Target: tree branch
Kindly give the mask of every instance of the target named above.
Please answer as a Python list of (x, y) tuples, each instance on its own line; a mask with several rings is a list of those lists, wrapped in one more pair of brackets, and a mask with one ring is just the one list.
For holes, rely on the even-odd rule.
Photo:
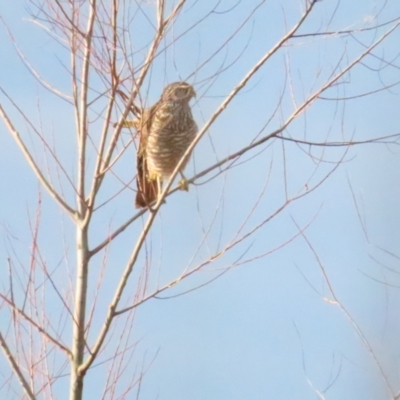
[(52, 197), (56, 200), (67, 213), (71, 216), (75, 222), (77, 214), (75, 210), (67, 204), (64, 200), (56, 191), (47, 180), (44, 176), (42, 172), (34, 160), (28, 149), (25, 145), (19, 134), (13, 125), (11, 121), (3, 108), (0, 103), (0, 115), (2, 118), (9, 131), (19, 147), (28, 163), (34, 172), (41, 183)]
[(21, 370), (17, 362), (11, 352), (1, 332), (0, 333), (0, 345), (3, 350), (3, 351), (9, 362), (13, 371), (18, 378), (29, 400), (36, 400), (36, 398), (29, 385), (27, 381), (23, 375)]

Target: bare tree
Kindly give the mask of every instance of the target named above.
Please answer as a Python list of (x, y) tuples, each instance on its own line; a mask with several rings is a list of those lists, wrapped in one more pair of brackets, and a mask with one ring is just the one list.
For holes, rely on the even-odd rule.
[[(387, 18), (390, 1), (383, 1), (363, 19), (339, 25), (337, 15), (346, 12), (348, 5), (337, 2), (304, 0), (273, 5), (266, 1), (206, 2), (183, 0), (132, 1), (114, 0), (30, 1), (22, 35), (33, 34), (42, 45), (24, 47), (20, 30), (2, 11), (3, 32), (28, 73), (36, 86), (37, 106), (34, 110), (15, 89), (20, 78), (13, 76), (1, 85), (0, 113), (6, 127), (33, 172), (27, 179), (40, 182), (36, 199), (30, 199), (28, 217), (31, 244), (29, 254), (23, 254), (12, 230), (5, 226), (7, 256), (1, 261), (9, 276), (1, 291), (2, 319), (0, 342), (11, 372), (2, 374), (2, 391), (18, 398), (58, 398), (68, 386), (70, 400), (92, 398), (95, 385), (90, 373), (104, 375), (102, 398), (132, 398), (134, 390), (139, 398), (143, 377), (152, 362), (139, 357), (133, 329), (137, 310), (150, 299), (174, 297), (199, 289), (236, 267), (262, 259), (300, 239), (315, 258), (329, 292), (319, 295), (340, 308), (367, 349), (393, 399), (399, 398), (366, 335), (340, 299), (307, 232), (320, 211), (303, 214), (292, 207), (313, 197), (355, 154), (352, 148), (383, 144), (390, 150), (396, 149), (399, 133), (382, 128), (371, 138), (347, 123), (349, 104), (396, 89), (398, 83), (398, 54), (384, 53), (385, 45), (399, 39), (400, 14)], [(196, 88), (197, 96), (193, 109), (200, 130), (152, 207), (134, 210), (133, 201), (136, 190), (135, 159), (140, 131), (125, 122), (137, 118), (156, 101), (168, 82), (187, 81)], [(278, 219), (291, 217), (292, 229), (270, 241), (262, 250), (253, 251), (253, 240)], [(189, 154), (194, 153), (187, 171), (190, 194), (181, 193), (174, 180)], [(199, 225), (190, 246), (184, 240), (193, 225)], [(187, 226), (179, 226), (178, 214), (189, 220)], [(326, 396), (308, 381), (320, 399)], [(236, 25), (225, 24), (233, 16)], [(361, 206), (355, 201), (358, 214)]]

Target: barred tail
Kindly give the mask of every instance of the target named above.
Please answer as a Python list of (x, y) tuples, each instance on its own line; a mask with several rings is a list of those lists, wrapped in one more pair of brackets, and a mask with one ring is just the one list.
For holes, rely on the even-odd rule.
[(157, 200), (158, 194), (158, 188), (157, 181), (150, 181), (148, 178), (148, 174), (147, 163), (143, 155), (137, 155), (137, 192), (135, 202), (135, 206), (138, 208), (149, 208), (152, 203)]

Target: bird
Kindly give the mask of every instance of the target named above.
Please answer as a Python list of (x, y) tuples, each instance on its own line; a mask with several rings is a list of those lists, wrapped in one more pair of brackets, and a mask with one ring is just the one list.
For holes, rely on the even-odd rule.
[[(139, 143), (137, 151), (137, 192), (135, 202), (137, 208), (151, 208), (151, 204), (159, 199), (162, 189), (162, 183), (170, 177), (186, 151), (196, 136), (198, 128), (193, 116), (189, 102), (197, 94), (192, 86), (183, 80), (169, 84), (165, 87), (159, 100), (151, 107), (140, 112), (136, 112), (137, 119), (123, 122), (123, 126), (135, 127), (139, 135)], [(182, 164), (179, 171), (182, 177), (180, 184), (181, 190), (188, 190), (188, 184), (183, 172), (190, 158), (190, 153)]]

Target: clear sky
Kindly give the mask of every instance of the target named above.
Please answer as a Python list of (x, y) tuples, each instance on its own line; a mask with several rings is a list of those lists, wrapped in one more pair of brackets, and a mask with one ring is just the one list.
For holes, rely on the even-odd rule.
[[(199, 179), (188, 193), (176, 192), (161, 209), (122, 303), (131, 304), (141, 271), (149, 264), (149, 292), (179, 277), (188, 267), (192, 268), (217, 253), (267, 219), (288, 200), (310, 190), (342, 160), (341, 164), (315, 191), (291, 203), (248, 238), (186, 280), (137, 308), (132, 326), (121, 315), (115, 335), (108, 341), (100, 362), (111, 356), (122, 332), (131, 331), (130, 343), (137, 343), (122, 385), (144, 364), (145, 372), (139, 399), (180, 400), (338, 399), (353, 400), (393, 399), (400, 390), (400, 315), (400, 212), (400, 152), (397, 144), (370, 144), (340, 148), (315, 147), (277, 140), (269, 142), (242, 157), (235, 167), (208, 181), (216, 172)], [(193, 84), (198, 94), (192, 108), (200, 129), (243, 76), (297, 22), (306, 2), (297, 0), (263, 1), (190, 1), (164, 43), (170, 47), (156, 59), (141, 94), (144, 105), (154, 104), (166, 84), (183, 78)], [(264, 65), (218, 119), (199, 144), (186, 171), (189, 177), (281, 126), (293, 110), (394, 25), (348, 35), (301, 37), (291, 40)], [(399, 28), (368, 57), (314, 103), (283, 133), (285, 137), (314, 142), (363, 141), (400, 132), (399, 95), (400, 74), (399, 52), (400, 32)], [(1, 291), (8, 292), (8, 256), (20, 271), (29, 271), (32, 223), (35, 219), (39, 184), (3, 123), (0, 127), (0, 224), (3, 238), (0, 245)], [(72, 107), (45, 90), (25, 69), (3, 25), (1, 31), (0, 86), (15, 100), (53, 146), (68, 173), (75, 181), (77, 157)], [(54, 86), (70, 95), (69, 53), (53, 40), (59, 33), (46, 34), (29, 14), (30, 2), (17, 1), (0, 4), (0, 13), (29, 62)], [(318, 2), (299, 34), (372, 27), (400, 17), (400, 4), (397, 0), (350, 2), (325, 0)], [(68, 292), (68, 271), (74, 271), (74, 226), (42, 188), (42, 209), (39, 242), (42, 256), (62, 293)], [(88, 339), (93, 341), (103, 320), (107, 306), (145, 220), (139, 219), (114, 241), (107, 251), (103, 282)], [(133, 203), (134, 183), (97, 212), (92, 222), (90, 243), (93, 248), (135, 212)], [(155, 7), (152, 1), (131, 2), (132, 23), (129, 36), (134, 66), (141, 63), (151, 38)], [(1, 93), (0, 100), (38, 161), (70, 203), (74, 203), (74, 194), (64, 177), (59, 183), (55, 163), (44, 156), (43, 144)], [(132, 145), (109, 174), (99, 195), (98, 205), (116, 193), (134, 177), (134, 150)], [(100, 399), (110, 364), (104, 363), (90, 371), (85, 388), (88, 399)], [(4, 357), (0, 362), (0, 398), (21, 399), (17, 381), (13, 384), (14, 392), (1, 383), (11, 375)], [(104, 112), (101, 101), (92, 108), (90, 134), (97, 144)], [(61, 360), (52, 355), (51, 368), (60, 368), (64, 375), (54, 387), (55, 398), (63, 400), (68, 377)], [(46, 310), (56, 322), (62, 306), (49, 284), (46, 299)], [(90, 292), (93, 296), (105, 255), (103, 251), (92, 260)], [(2, 306), (0, 328), (3, 334), (9, 330), (9, 315)], [(105, 84), (93, 75), (91, 99)], [(181, 296), (175, 296), (211, 280), (227, 268), (227, 272), (209, 284)], [(66, 344), (71, 342), (68, 322), (62, 336)], [(338, 100), (389, 87), (372, 95)], [(89, 149), (89, 167), (94, 161), (94, 150)], [(122, 140), (129, 140), (129, 131), (125, 130)], [(340, 304), (336, 303), (325, 277)], [(243, 22), (243, 27), (226, 43)], [(308, 242), (298, 232), (303, 229)], [(23, 292), (15, 295), (23, 302)], [(135, 398), (135, 389), (127, 398)]]

